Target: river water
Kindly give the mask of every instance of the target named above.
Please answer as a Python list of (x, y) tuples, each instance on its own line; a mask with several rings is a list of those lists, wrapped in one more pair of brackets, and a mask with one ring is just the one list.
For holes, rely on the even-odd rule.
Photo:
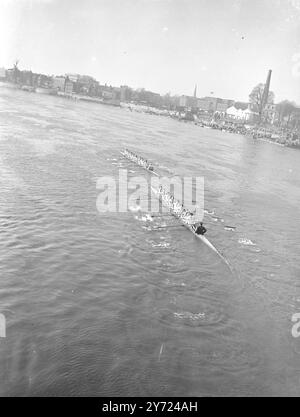
[[(0, 88), (0, 313), (6, 318), (6, 337), (0, 338), (0, 392), (1, 396), (67, 395), (207, 396), (248, 395), (300, 395), (300, 340), (292, 336), (292, 316), (300, 311), (300, 286), (299, 249), (300, 151), (178, 122), (170, 119), (89, 103), (77, 102)], [(99, 214), (96, 207), (97, 196), (96, 181), (102, 175), (118, 177), (119, 168), (129, 169), (133, 175), (148, 176), (146, 172), (121, 158), (119, 152), (125, 145), (153, 161), (161, 173), (204, 177), (207, 236), (229, 261), (233, 270), (183, 227), (153, 230), (153, 226), (177, 224), (174, 218), (155, 218), (151, 224), (140, 212)]]

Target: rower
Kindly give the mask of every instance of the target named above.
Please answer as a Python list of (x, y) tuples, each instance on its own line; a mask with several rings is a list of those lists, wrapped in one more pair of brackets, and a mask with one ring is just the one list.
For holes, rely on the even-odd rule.
[(200, 225), (196, 226), (198, 225), (194, 225), (193, 230), (194, 228), (195, 233), (198, 235), (204, 235), (207, 231), (207, 229), (203, 226), (203, 222), (201, 222)]

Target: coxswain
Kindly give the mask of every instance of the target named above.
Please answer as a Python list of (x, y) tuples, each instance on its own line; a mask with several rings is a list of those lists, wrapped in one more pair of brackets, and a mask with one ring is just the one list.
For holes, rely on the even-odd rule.
[(196, 225), (194, 226), (194, 230), (197, 235), (204, 235), (207, 231), (208, 230), (204, 227), (202, 222), (201, 221), (200, 225)]

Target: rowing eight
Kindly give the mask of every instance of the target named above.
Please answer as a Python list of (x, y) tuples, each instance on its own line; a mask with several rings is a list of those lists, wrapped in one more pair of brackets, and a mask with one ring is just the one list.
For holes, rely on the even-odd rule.
[(162, 202), (170, 211), (173, 216), (180, 220), (185, 227), (189, 230), (199, 239), (218, 255), (227, 265), (231, 268), (228, 262), (224, 257), (214, 246), (204, 235), (200, 235), (196, 233), (192, 225), (188, 223), (185, 219), (180, 216), (177, 216), (176, 214), (171, 208), (168, 202), (160, 192), (160, 191), (156, 189), (153, 187), (151, 187), (152, 191)]
[[(197, 234), (194, 229), (192, 225), (187, 222), (183, 217), (177, 215), (171, 208), (169, 202), (165, 199), (163, 194), (158, 190), (151, 186), (152, 191), (163, 203), (170, 211), (171, 214), (182, 222), (183, 226), (184, 226), (189, 230), (199, 239), (218, 255), (228, 266), (232, 272), (231, 267), (229, 263), (226, 259), (214, 246), (204, 235)], [(141, 162), (136, 158), (134, 154), (131, 155), (127, 152), (121, 150), (121, 154), (129, 160), (135, 163), (143, 168), (152, 174), (158, 177), (160, 176), (155, 171), (148, 168)]]

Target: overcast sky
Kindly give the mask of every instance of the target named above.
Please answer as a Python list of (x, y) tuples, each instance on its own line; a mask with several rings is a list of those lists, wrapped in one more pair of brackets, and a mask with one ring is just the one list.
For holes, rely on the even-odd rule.
[(124, 84), (137, 88), (142, 87), (160, 93), (193, 94), (195, 84), (198, 84), (198, 97), (205, 96), (213, 92), (215, 96), (246, 101), (252, 88), (259, 82), (265, 82), (268, 69), (273, 69), (272, 89), (275, 93), (277, 102), (286, 98), (300, 103), (300, 0), (0, 0), (0, 66), (11, 67), (17, 57), (20, 61), (19, 68), (50, 74), (62, 74), (70, 72), (92, 75), (101, 82), (118, 86)]

